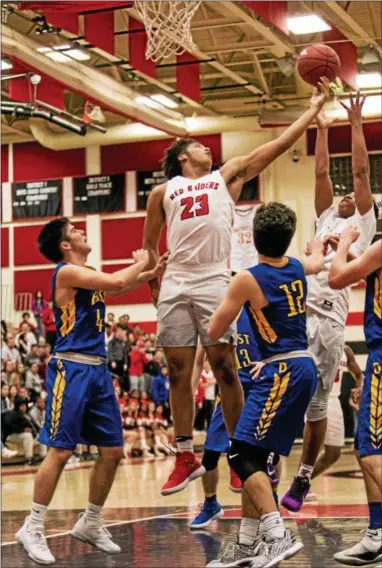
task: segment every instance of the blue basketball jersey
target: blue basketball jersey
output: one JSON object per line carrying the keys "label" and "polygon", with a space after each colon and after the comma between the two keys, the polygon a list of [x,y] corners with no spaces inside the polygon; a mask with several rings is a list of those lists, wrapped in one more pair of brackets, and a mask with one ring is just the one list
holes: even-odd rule
{"label": "blue basketball jersey", "polygon": [[236,365],[241,382],[245,382],[254,380],[249,370],[253,367],[252,363],[255,362],[260,361],[262,357],[259,351],[248,315],[245,309],[242,310],[237,321],[237,331],[236,360]]}
{"label": "blue basketball jersey", "polygon": [[277,263],[263,262],[247,270],[253,275],[270,304],[261,310],[254,310],[249,302],[245,305],[262,359],[293,351],[307,349],[306,321],[306,306],[307,282],[302,264],[296,258],[286,257]]}
{"label": "blue basketball jersey", "polygon": [[367,347],[370,349],[381,347],[382,343],[382,269],[379,269],[368,276],[366,283],[365,311],[364,330]]}
{"label": "blue basketball jersey", "polygon": [[[58,271],[67,263],[63,261],[57,265],[53,274],[51,286],[54,311],[57,333],[57,339],[55,347],[55,352],[75,352],[97,356],[106,357],[105,336],[105,314],[104,293],[100,291],[88,290],[79,288],[74,298],[67,304],[63,306],[57,306],[54,299],[55,295],[56,280]],[[87,266],[91,270],[95,269]]]}

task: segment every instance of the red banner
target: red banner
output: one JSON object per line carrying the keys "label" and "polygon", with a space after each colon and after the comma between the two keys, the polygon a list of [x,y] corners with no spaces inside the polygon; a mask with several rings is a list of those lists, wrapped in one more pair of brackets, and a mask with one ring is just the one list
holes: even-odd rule
{"label": "red banner", "polygon": [[113,11],[85,14],[84,18],[85,22],[85,39],[90,43],[106,52],[114,55],[114,15]]}
{"label": "red banner", "polygon": [[358,72],[357,53],[357,47],[350,41],[341,41],[338,43],[329,43],[341,40],[346,40],[347,38],[340,31],[335,28],[331,29],[331,30],[323,32],[323,39],[338,55],[341,61],[340,78],[345,82],[353,89],[357,89],[357,76]]}
{"label": "red banner", "polygon": [[[143,29],[144,24],[132,17],[129,17],[129,31],[134,32],[129,34],[129,62],[132,67],[151,77],[156,77],[156,65],[151,60],[147,60],[145,56],[147,41],[147,35]],[[143,31],[134,31],[136,30],[141,30]]]}
{"label": "red banner", "polygon": [[[54,80],[38,71],[37,73],[41,76],[41,81],[37,87],[37,94],[36,98],[60,109],[64,109],[64,93],[63,89],[58,82]],[[10,98],[18,102],[31,102],[33,98],[34,87],[32,86],[28,77],[23,78],[13,79],[9,81],[9,94]],[[21,65],[21,64],[13,62],[12,73],[25,73],[31,70],[30,69]]]}
{"label": "red banner", "polygon": [[197,58],[186,52],[186,53],[177,56],[176,79],[177,77],[177,91],[183,94],[196,102],[200,103],[201,99],[200,80],[200,64]]}
{"label": "red banner", "polygon": [[121,7],[131,7],[132,2],[114,1],[82,1],[78,2],[70,1],[53,1],[49,0],[47,1],[35,2],[23,1],[17,3],[19,10],[32,10],[46,12],[70,12],[79,13],[96,10],[103,10]]}
{"label": "red banner", "polygon": [[256,13],[263,19],[277,28],[285,34],[289,35],[289,32],[287,24],[288,10],[288,1],[281,1],[275,0],[273,1],[244,1],[243,3]]}

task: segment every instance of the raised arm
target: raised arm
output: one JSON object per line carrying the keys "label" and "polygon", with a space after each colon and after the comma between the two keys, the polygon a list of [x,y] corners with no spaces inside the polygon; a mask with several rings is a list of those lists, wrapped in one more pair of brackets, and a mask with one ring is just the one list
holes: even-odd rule
{"label": "raised arm", "polygon": [[[163,201],[166,188],[166,184],[162,184],[162,185],[155,187],[149,195],[147,206],[147,213],[144,227],[143,244],[143,248],[147,250],[149,254],[149,263],[148,268],[151,269],[156,265],[159,256],[158,247],[161,233],[165,220],[165,216],[163,206]],[[159,279],[156,277],[149,280],[150,291],[154,305],[156,305],[159,297],[160,285]]]}
{"label": "raised arm", "polygon": [[342,289],[364,278],[382,266],[382,240],[377,241],[372,245],[360,256],[348,263],[347,260],[349,249],[352,244],[359,237],[359,231],[356,227],[350,226],[341,233],[337,253],[331,265],[329,275],[329,286],[334,289]]}
{"label": "raised arm", "polygon": [[365,101],[366,97],[361,98],[358,90],[355,100],[351,95],[349,107],[342,103],[341,104],[347,111],[352,131],[352,163],[354,190],[354,195],[358,211],[361,215],[365,215],[373,206],[373,200],[371,191],[369,175],[370,171],[369,161],[362,123],[362,108]]}
{"label": "raised arm", "polygon": [[329,175],[329,163],[328,134],[328,129],[334,121],[334,119],[328,119],[322,110],[316,117],[317,127],[317,132],[315,150],[315,208],[317,217],[320,217],[321,214],[333,204],[333,188],[331,179]]}
{"label": "raised arm", "polygon": [[242,156],[231,159],[221,167],[220,171],[222,176],[228,185],[237,177],[242,178],[244,182],[250,180],[258,175],[272,162],[291,147],[302,135],[313,121],[324,105],[329,98],[329,81],[324,77],[318,85],[318,89],[314,89],[310,108],[277,139],[266,144],[258,148],[246,156]]}

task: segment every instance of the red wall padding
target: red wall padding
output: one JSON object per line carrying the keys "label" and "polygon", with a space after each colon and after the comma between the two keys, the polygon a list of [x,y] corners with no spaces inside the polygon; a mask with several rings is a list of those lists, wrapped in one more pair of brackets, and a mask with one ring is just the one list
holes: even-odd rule
{"label": "red wall padding", "polygon": [[45,299],[49,300],[51,295],[50,285],[53,272],[53,269],[40,269],[42,270],[37,270],[15,271],[14,276],[14,284],[15,296],[20,293],[30,292],[33,296],[37,290],[42,290]]}
{"label": "red wall padding", "polygon": [[[132,251],[142,248],[143,232],[145,217],[138,217],[136,218],[130,218],[107,220],[102,220],[101,229],[101,234],[102,260],[114,260],[128,258],[132,258]],[[166,227],[163,228],[159,245],[159,250],[162,254],[166,249]]]}
{"label": "red wall padding", "polygon": [[8,145],[3,144],[5,145],[1,145],[1,182],[8,182],[8,175],[9,177],[8,168],[8,152],[9,148]]}
{"label": "red wall padding", "polygon": [[[53,264],[48,260],[39,252],[37,245],[37,237],[44,225],[40,225],[24,226],[14,227],[14,262],[15,266],[35,265],[48,264]],[[78,222],[73,223],[78,229],[86,230],[86,222]]]}
{"label": "red wall padding", "polygon": [[[107,297],[106,304],[110,305],[135,304],[140,304],[151,303],[151,298],[149,286],[146,284],[134,291],[129,293],[122,296],[112,297]],[[107,273],[112,273],[127,267],[128,265],[102,265],[101,270]]]}
{"label": "red wall padding", "polygon": [[[174,140],[169,139],[164,140],[150,141],[106,146],[101,147],[101,155],[102,173],[106,175],[123,171],[146,170],[160,170],[163,156],[166,149]],[[211,149],[214,163],[221,164],[221,134],[195,137],[196,139]]]}
{"label": "red wall padding", "polygon": [[[351,128],[348,124],[343,126],[334,127],[329,130],[329,150],[330,154],[351,153]],[[363,127],[368,151],[382,151],[382,122],[377,122],[375,123],[366,123]],[[307,155],[314,155],[315,151],[316,129],[309,129],[307,132]]]}
{"label": "red wall padding", "polygon": [[14,181],[36,181],[59,178],[67,176],[84,176],[86,172],[85,169],[85,148],[71,150],[55,151],[44,147],[37,143],[31,142],[32,143],[14,144]]}
{"label": "red wall padding", "polygon": [[9,228],[1,228],[1,266],[4,267],[8,267],[9,265]]}

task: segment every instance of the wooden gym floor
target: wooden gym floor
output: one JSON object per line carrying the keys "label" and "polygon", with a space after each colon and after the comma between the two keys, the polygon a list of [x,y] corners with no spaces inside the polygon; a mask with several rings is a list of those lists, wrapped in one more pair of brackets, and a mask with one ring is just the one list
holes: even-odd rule
{"label": "wooden gym floor", "polygon": [[[217,557],[225,539],[234,538],[240,522],[240,497],[228,490],[228,468],[224,456],[220,462],[220,482],[217,496],[225,509],[225,518],[212,523],[205,531],[191,531],[186,525],[198,510],[198,503],[204,501],[200,479],[191,483],[185,491],[168,497],[160,496],[160,489],[172,468],[173,458],[138,460],[121,464],[103,516],[115,540],[122,548],[122,554],[115,556],[108,556],[73,538],[68,534],[80,511],[86,506],[88,481],[91,463],[70,466],[64,471],[47,517],[47,533],[51,550],[57,560],[56,568],[202,568],[211,560]],[[333,553],[359,541],[361,530],[367,527],[368,510],[361,475],[350,448],[344,450],[341,459],[329,472],[314,483],[313,490],[321,495],[318,502],[305,505],[299,514],[291,514],[282,509],[287,525],[304,542],[304,549],[292,559],[281,564],[286,568],[331,568],[340,565],[332,560]],[[14,541],[14,534],[20,526],[30,507],[35,469],[20,466],[2,468],[2,567],[7,568],[28,568],[35,565]],[[283,471],[279,491],[281,497],[286,490],[295,473],[301,449],[296,446],[288,460],[283,459]]]}

